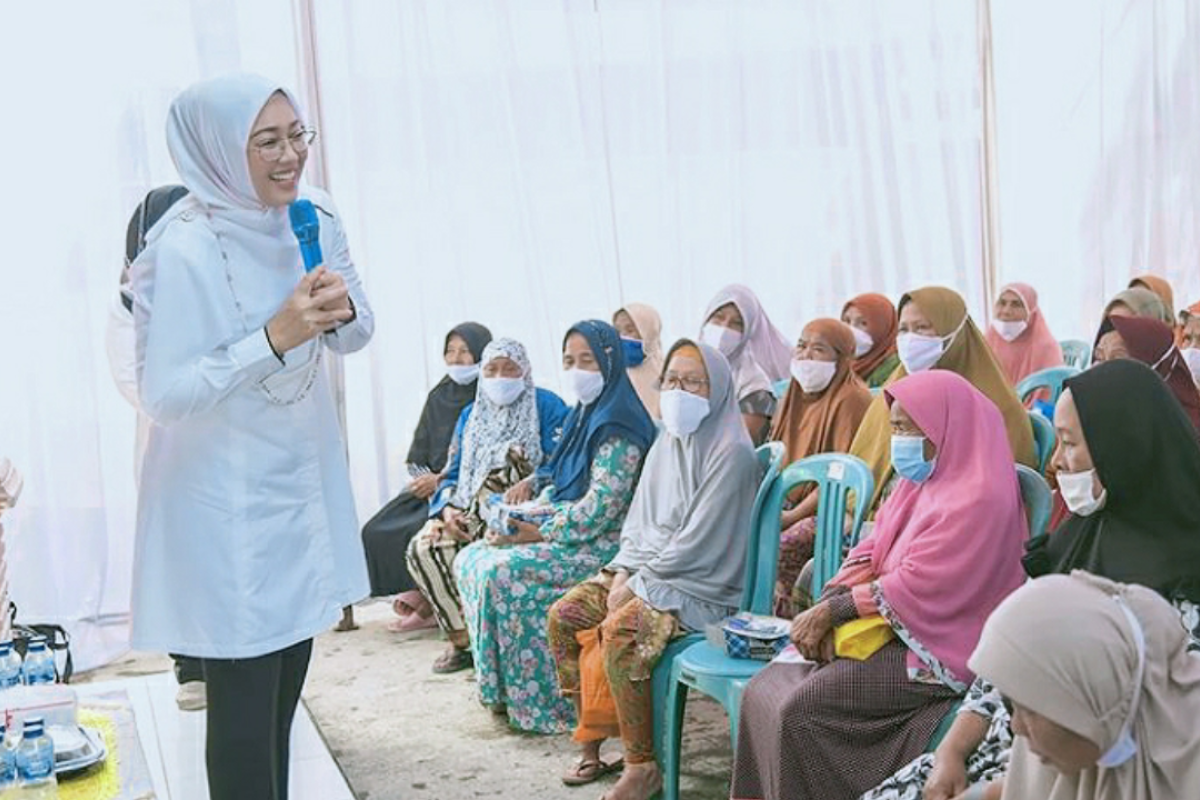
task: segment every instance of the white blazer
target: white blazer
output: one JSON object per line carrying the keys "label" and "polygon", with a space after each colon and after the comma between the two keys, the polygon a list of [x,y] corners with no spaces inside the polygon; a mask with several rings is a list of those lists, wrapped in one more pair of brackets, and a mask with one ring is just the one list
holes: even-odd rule
{"label": "white blazer", "polygon": [[272,352],[263,329],[304,273],[298,256],[284,268],[258,262],[227,239],[218,237],[201,204],[190,195],[175,205],[156,229],[132,270],[140,409],[152,419],[140,483],[133,595],[133,645],[138,649],[212,658],[249,658],[276,652],[331,627],[343,607],[368,595],[369,586],[342,438],[320,351],[353,352],[367,345],[374,328],[372,312],[352,262],[342,226],[327,195],[308,188],[304,193],[322,209],[320,239],[326,266],[345,278],[357,316],[340,328],[286,354],[284,366]]}

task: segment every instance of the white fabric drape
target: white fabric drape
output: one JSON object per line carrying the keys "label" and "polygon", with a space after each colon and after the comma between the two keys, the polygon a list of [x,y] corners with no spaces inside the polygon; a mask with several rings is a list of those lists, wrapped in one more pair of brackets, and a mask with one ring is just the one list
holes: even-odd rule
{"label": "white fabric drape", "polygon": [[0,30],[0,70],[6,114],[0,129],[0,150],[5,156],[0,206],[5,242],[0,313],[5,332],[0,382],[0,451],[26,474],[26,492],[5,520],[12,593],[23,620],[62,622],[73,635],[77,667],[85,670],[127,650],[135,502],[133,474],[134,411],[115,389],[105,356],[105,324],[123,262],[126,222],[148,188],[178,180],[164,144],[166,112],[172,97],[196,79],[237,70],[257,71],[296,86],[296,57],[289,0],[138,0],[118,3],[21,4],[5,9]]}
{"label": "white fabric drape", "polygon": [[1200,299],[1200,153],[1195,141],[1200,112],[1200,5],[1186,0],[1065,0],[1051,4],[1032,0],[1005,0],[991,3],[997,97],[998,173],[1003,262],[1001,283],[1025,279],[1038,289],[1044,314],[1058,338],[1092,338],[1105,302],[1137,273],[1154,271],[1173,282],[1177,311]]}
{"label": "white fabric drape", "polygon": [[442,3],[313,3],[331,187],[352,224],[354,246],[380,317],[369,363],[347,363],[352,468],[362,511],[372,510],[399,487],[401,453],[415,424],[421,395],[440,372],[440,337],[458,320],[475,319],[528,344],[538,382],[556,388],[561,335],[576,318],[606,317],[626,301],[649,302],[663,314],[665,341],[697,332],[707,300],[726,282],[743,282],[756,289],[773,320],[791,337],[806,318],[836,313],[849,295],[870,290],[898,293],[929,281],[954,285],[976,304],[983,300],[979,233],[980,117],[976,20],[972,4],[949,0],[897,4],[881,0],[828,3],[572,2]]}

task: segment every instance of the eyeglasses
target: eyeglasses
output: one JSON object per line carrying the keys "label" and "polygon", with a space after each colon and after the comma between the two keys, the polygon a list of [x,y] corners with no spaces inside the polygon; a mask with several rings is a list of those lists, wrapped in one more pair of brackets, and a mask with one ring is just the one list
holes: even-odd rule
{"label": "eyeglasses", "polygon": [[292,149],[299,155],[304,154],[317,137],[317,131],[310,129],[301,129],[285,138],[268,138],[254,144],[255,149],[264,160],[270,162],[278,162],[283,158],[286,152],[286,146],[290,143]]}
{"label": "eyeglasses", "polygon": [[688,376],[681,376],[668,374],[658,380],[657,385],[660,391],[669,391],[681,389],[690,393],[698,393],[703,387],[708,386],[710,382],[706,379]]}

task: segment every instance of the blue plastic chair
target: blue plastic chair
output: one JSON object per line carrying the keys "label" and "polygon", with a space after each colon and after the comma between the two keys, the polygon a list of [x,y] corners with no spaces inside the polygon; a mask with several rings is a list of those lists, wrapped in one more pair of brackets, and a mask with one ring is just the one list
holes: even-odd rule
{"label": "blue plastic chair", "polygon": [[1048,463],[1056,444],[1056,436],[1053,424],[1040,413],[1031,410],[1028,414],[1031,423],[1038,462],[1038,471],[1044,474]]}
{"label": "blue plastic chair", "polygon": [[1064,340],[1059,342],[1065,365],[1082,370],[1087,368],[1090,364],[1092,352],[1091,345],[1081,340]]}
{"label": "blue plastic chair", "polygon": [[1030,374],[1017,385],[1016,393],[1022,402],[1026,401],[1028,397],[1040,389],[1048,389],[1050,396],[1047,401],[1054,405],[1063,389],[1063,383],[1069,378],[1080,373],[1082,369],[1072,366],[1064,366],[1062,367],[1053,367]]}
{"label": "blue plastic chair", "polygon": [[[654,712],[654,737],[659,764],[665,763],[666,754],[662,750],[660,744],[664,739],[667,702],[672,679],[672,665],[677,656],[689,647],[703,641],[704,633],[693,632],[671,641],[664,650],[652,673],[651,683]],[[756,451],[763,476],[752,508],[750,529],[746,545],[748,554],[756,553],[759,535],[764,526],[762,517],[772,491],[778,480],[786,453],[784,445],[780,442],[769,442],[759,447]],[[748,557],[744,574],[742,605],[748,605],[752,600],[755,569],[752,557]],[[778,512],[774,524],[778,529]]]}
{"label": "blue plastic chair", "polygon": [[[1044,533],[1049,523],[1052,506],[1052,492],[1046,480],[1039,474],[1027,466],[1018,464],[1016,468],[1020,492],[1031,538]],[[956,706],[944,717],[935,731],[926,749],[930,754],[934,751],[948,732],[958,713],[960,703]]]}
{"label": "blue plastic chair", "polygon": [[1046,480],[1039,473],[1024,465],[1018,464],[1016,467],[1022,500],[1027,519],[1030,538],[1045,533],[1048,527],[1052,510],[1052,492]]}
{"label": "blue plastic chair", "polygon": [[[856,542],[874,490],[874,479],[868,466],[856,457],[843,454],[822,454],[808,457],[787,467],[769,494],[761,515],[756,549],[751,551],[755,573],[749,598],[742,610],[757,614],[769,614],[773,607],[776,580],[781,517],[784,500],[798,484],[816,483],[818,494],[817,528],[812,593],[816,597],[840,567],[846,539],[845,520],[850,492],[856,499],[849,536],[850,543]],[[729,658],[722,649],[700,640],[673,660],[665,712],[663,738],[658,741],[664,781],[661,800],[679,800],[679,768],[683,720],[689,688],[719,700],[729,716],[732,741],[736,744],[742,694],[750,680],[767,662]]]}

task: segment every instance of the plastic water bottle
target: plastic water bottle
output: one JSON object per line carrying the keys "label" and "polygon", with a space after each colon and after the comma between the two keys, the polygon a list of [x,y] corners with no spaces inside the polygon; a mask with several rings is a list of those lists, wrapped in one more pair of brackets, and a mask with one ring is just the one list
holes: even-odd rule
{"label": "plastic water bottle", "polygon": [[0,691],[21,684],[23,679],[23,664],[21,656],[15,649],[11,641],[0,642]]}
{"label": "plastic water bottle", "polygon": [[16,750],[10,747],[5,735],[6,731],[2,720],[0,720],[0,795],[8,789],[16,785],[17,779]]}
{"label": "plastic water bottle", "polygon": [[30,639],[23,665],[23,676],[25,685],[53,684],[57,681],[54,657],[43,638]]}
{"label": "plastic water bottle", "polygon": [[54,771],[54,752],[52,739],[45,732],[42,717],[29,717],[24,720],[23,736],[16,753],[17,772],[21,787],[21,792],[18,796],[22,798],[44,798],[57,797],[57,783]]}

